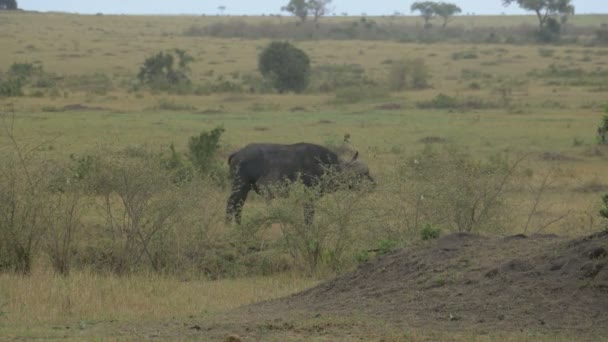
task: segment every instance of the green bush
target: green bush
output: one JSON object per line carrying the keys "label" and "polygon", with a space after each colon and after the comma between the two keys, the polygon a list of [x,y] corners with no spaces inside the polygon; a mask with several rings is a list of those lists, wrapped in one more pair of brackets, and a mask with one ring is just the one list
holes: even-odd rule
{"label": "green bush", "polygon": [[222,167],[223,163],[218,160],[217,153],[220,147],[219,143],[222,135],[226,130],[222,127],[217,127],[209,131],[204,131],[198,136],[191,137],[188,144],[188,156],[192,164],[199,174],[204,177],[210,177],[221,185],[225,185],[226,173]]}
{"label": "green bush", "polygon": [[189,89],[191,85],[191,81],[188,75],[190,72],[189,64],[195,60],[183,50],[177,49],[165,52],[163,51],[159,52],[145,60],[137,76],[141,83],[146,85],[154,90],[163,91],[170,91],[182,93]]}
{"label": "green bush", "polygon": [[36,74],[42,72],[42,66],[37,66],[32,63],[13,63],[10,68],[8,73],[12,77],[20,79],[25,80],[29,79]]}
{"label": "green bush", "polygon": [[14,97],[23,96],[23,81],[17,78],[8,78],[10,79],[0,80],[0,97]]}
{"label": "green bush", "polygon": [[297,48],[288,42],[277,42],[275,41],[266,47],[259,56],[258,64],[258,68],[261,74],[273,84],[275,88],[280,94],[288,91],[301,92],[308,86],[310,79],[310,60],[307,54],[303,51]]}
{"label": "green bush", "polygon": [[422,109],[454,109],[459,107],[459,102],[457,98],[441,93],[439,93],[436,97],[428,101],[422,101],[417,103],[417,106]]}
{"label": "green bush", "polygon": [[426,224],[420,233],[421,233],[421,239],[424,240],[430,240],[439,238],[441,234],[441,229],[430,224]]}

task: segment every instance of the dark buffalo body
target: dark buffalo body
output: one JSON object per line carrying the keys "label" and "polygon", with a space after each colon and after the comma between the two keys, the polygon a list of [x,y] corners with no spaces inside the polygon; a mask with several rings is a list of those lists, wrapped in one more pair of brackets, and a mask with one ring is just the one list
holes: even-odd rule
{"label": "dark buffalo body", "polygon": [[[234,216],[237,222],[240,223],[241,210],[247,198],[248,193],[253,190],[260,194],[262,188],[287,181],[295,181],[299,179],[305,186],[315,186],[324,174],[330,169],[342,172],[350,169],[358,174],[364,175],[371,179],[367,167],[362,163],[355,160],[358,154],[349,162],[342,161],[336,153],[325,147],[308,143],[300,143],[288,145],[262,143],[260,144],[251,144],[232,154],[228,160],[232,182],[232,191],[228,200],[226,213],[228,222]],[[307,210],[305,217],[308,223],[312,220],[312,205]]]}

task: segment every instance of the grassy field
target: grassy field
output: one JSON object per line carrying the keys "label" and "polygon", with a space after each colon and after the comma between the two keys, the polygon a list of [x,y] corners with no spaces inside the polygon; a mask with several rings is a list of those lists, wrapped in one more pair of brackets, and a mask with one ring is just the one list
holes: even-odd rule
{"label": "grassy field", "polygon": [[[5,113],[15,113],[14,134],[20,144],[38,147],[38,156],[48,160],[67,160],[70,155],[85,155],[104,149],[121,151],[130,146],[147,146],[153,150],[164,150],[173,142],[179,151],[185,151],[189,137],[221,125],[226,129],[220,151],[221,157],[250,142],[311,142],[338,146],[347,132],[378,180],[379,190],[369,201],[383,202],[383,191],[393,189],[392,174],[396,164],[422,150],[426,138],[440,138],[440,145],[459,146],[479,160],[503,151],[514,157],[528,155],[521,168],[530,171],[531,186],[512,195],[519,206],[505,233],[521,233],[544,175],[552,174],[530,232],[540,230],[565,235],[578,235],[600,229],[599,209],[601,195],[608,190],[605,170],[608,149],[597,144],[596,130],[607,104],[608,81],[608,47],[574,45],[422,44],[381,41],[303,41],[295,43],[310,55],[313,65],[358,64],[376,84],[386,84],[392,63],[405,59],[422,59],[428,68],[430,88],[388,93],[383,97],[338,104],[333,93],[310,91],[303,94],[217,93],[209,95],[176,95],[152,92],[134,87],[137,73],[145,58],[160,50],[181,48],[196,58],[192,65],[192,82],[213,82],[219,79],[237,80],[257,73],[257,55],[270,40],[223,39],[182,35],[191,25],[206,25],[228,19],[217,17],[80,16],[64,14],[0,13],[0,65],[3,73],[12,63],[41,63],[45,71],[55,73],[61,78],[82,77],[71,85],[34,95],[35,89],[28,88],[24,97],[0,98]],[[200,275],[190,277],[138,275],[120,277],[79,270],[66,279],[53,275],[42,253],[31,276],[0,275],[0,336],[34,338],[59,338],[63,336],[78,340],[79,336],[128,339],[128,333],[107,322],[129,322],[144,329],[175,317],[210,317],[241,305],[294,293],[315,284],[319,279],[282,274],[215,281],[200,280]],[[449,25],[467,27],[536,25],[535,16],[500,16],[492,17],[462,16]],[[421,109],[418,102],[435,99],[441,93],[464,101],[484,104],[447,109]],[[422,331],[409,334],[410,341],[438,338],[449,340],[492,340],[492,336],[447,335],[438,337],[434,332]],[[606,15],[573,16],[570,24],[597,27],[608,20]],[[101,92],[95,89],[94,73],[106,75],[111,84]],[[14,152],[5,133],[0,136],[0,154]],[[379,22],[401,20],[416,25],[422,21],[417,17],[395,18],[373,18]],[[263,18],[238,18],[249,22],[284,21],[293,19],[267,17]],[[535,336],[519,334],[499,337],[505,340],[534,340]],[[91,232],[99,227],[94,214],[85,218]],[[228,190],[215,191],[220,212]],[[384,336],[396,340],[403,337],[400,331],[387,331]],[[565,214],[569,214],[546,228],[541,225]],[[254,196],[253,207],[264,207],[263,200]],[[225,232],[233,229],[218,222],[216,229]],[[375,331],[381,330],[382,322],[373,324]],[[334,21],[351,20],[337,16]]]}

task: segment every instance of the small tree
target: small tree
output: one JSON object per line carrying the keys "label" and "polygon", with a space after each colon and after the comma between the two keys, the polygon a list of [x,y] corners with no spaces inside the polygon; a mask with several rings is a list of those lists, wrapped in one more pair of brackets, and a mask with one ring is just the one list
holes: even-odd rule
{"label": "small tree", "polygon": [[[573,15],[575,10],[571,0],[503,0],[503,5],[508,6],[515,2],[523,9],[528,11],[532,11],[536,13],[539,23],[539,28],[540,38],[546,41],[552,38],[559,37],[561,23],[565,23],[569,15]],[[559,22],[555,17],[560,17]]]}
{"label": "small tree", "polygon": [[305,22],[309,14],[309,3],[305,0],[290,0],[290,2],[285,6],[281,8],[282,11],[286,11],[291,13],[297,17],[303,22]]}
{"label": "small tree", "polygon": [[317,22],[319,18],[326,15],[330,10],[329,5],[331,4],[332,0],[309,0],[308,2],[308,6],[314,18],[314,21]]}
{"label": "small tree", "polygon": [[18,9],[17,1],[15,0],[0,0],[0,10],[14,10]]}
{"label": "small tree", "polygon": [[462,11],[460,7],[454,4],[441,2],[442,3],[439,3],[435,4],[435,11],[436,15],[437,15],[443,19],[442,29],[443,28],[445,28],[450,18],[451,17],[456,14],[461,13]]}
{"label": "small tree", "polygon": [[259,57],[258,68],[262,75],[269,80],[277,90],[281,93],[289,91],[301,92],[307,87],[310,79],[310,60],[307,54],[303,51],[297,48],[288,42],[273,42],[266,47]]}
{"label": "small tree", "polygon": [[412,4],[410,8],[411,12],[415,12],[418,11],[423,18],[425,22],[425,28],[429,28],[433,25],[429,22],[436,16],[436,2],[426,1],[424,2],[416,2]]}

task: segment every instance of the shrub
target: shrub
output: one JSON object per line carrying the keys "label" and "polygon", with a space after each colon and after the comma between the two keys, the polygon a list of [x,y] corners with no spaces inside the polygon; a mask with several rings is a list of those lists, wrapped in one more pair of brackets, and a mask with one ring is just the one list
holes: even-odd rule
{"label": "shrub", "polygon": [[340,89],[336,91],[335,98],[335,103],[342,104],[357,103],[363,101],[381,99],[385,99],[391,96],[390,95],[389,90],[380,86],[372,85],[361,85],[357,86],[353,86]]}
{"label": "shrub", "polygon": [[[600,210],[600,216],[605,219],[608,220],[608,194],[604,194],[602,198],[603,206]],[[606,230],[608,230],[608,222],[605,227]]]}
{"label": "shrub", "polygon": [[154,109],[158,110],[175,111],[191,111],[196,110],[196,107],[192,106],[193,105],[177,103],[174,101],[166,99],[160,99],[157,105]]}
{"label": "shrub", "polygon": [[[194,59],[183,50],[175,49],[176,50],[166,52],[162,51],[146,59],[141,67],[137,77],[141,83],[147,85],[155,90],[164,91],[177,91],[182,92],[192,84],[188,76],[190,70],[189,65]],[[177,66],[176,63],[176,56],[177,58]]]}
{"label": "shrub", "polygon": [[179,220],[182,201],[180,201],[177,189],[171,178],[171,174],[166,172],[158,162],[158,158],[145,150],[138,150],[134,153],[126,151],[116,154],[99,155],[96,167],[89,176],[88,180],[100,195],[101,201],[98,207],[105,223],[101,229],[97,231],[99,244],[90,247],[88,254],[84,256],[86,262],[98,270],[108,270],[118,274],[126,274],[147,266],[157,272],[162,271],[166,263],[165,248],[171,230]]}
{"label": "shrub", "polygon": [[457,98],[441,93],[439,93],[436,97],[428,101],[422,101],[417,103],[417,107],[424,109],[454,109],[459,107],[459,102]]}
{"label": "shrub", "polygon": [[[33,259],[40,250],[41,243],[46,245],[54,268],[58,273],[65,274],[69,271],[72,235],[79,223],[77,212],[80,204],[80,197],[66,188],[66,171],[41,157],[37,149],[28,150],[19,145],[13,131],[12,123],[8,123],[7,114],[2,114],[2,128],[11,147],[11,151],[3,156],[3,162],[0,166],[0,270],[9,270],[28,275],[31,271]],[[61,243],[56,239],[61,235]]]}
{"label": "shrub", "polygon": [[602,24],[601,28],[595,32],[595,38],[594,40],[595,44],[602,45],[608,45],[608,24]]}
{"label": "shrub", "polygon": [[8,73],[12,77],[14,77],[22,80],[26,80],[35,75],[33,74],[39,73],[43,70],[41,66],[37,66],[32,63],[13,63],[10,68]]}
{"label": "shrub", "polygon": [[[365,195],[366,189],[362,187],[361,191],[342,191],[349,182],[331,172],[322,179],[320,186],[308,188],[299,181],[271,188],[272,193],[278,196],[251,218],[247,218],[241,228],[250,236],[257,236],[257,230],[268,226],[272,223],[279,224],[282,231],[282,245],[292,258],[296,266],[303,267],[312,274],[341,270],[350,266],[358,252],[366,246],[364,240],[357,239],[367,225],[370,218]],[[340,190],[330,194],[326,194],[320,199],[321,189],[329,184],[336,185]],[[306,224],[302,213],[308,210],[315,210],[315,218],[312,224]],[[310,208],[310,203],[314,203],[314,209]],[[392,244],[383,247],[388,248],[393,248]]]}
{"label": "shrub", "polygon": [[161,155],[161,165],[168,171],[172,174],[172,178],[174,183],[179,184],[186,183],[192,181],[194,177],[194,169],[192,163],[181,154],[177,152],[175,148],[173,142],[169,148],[169,156]]}
{"label": "shrub", "polygon": [[310,59],[306,53],[287,42],[273,42],[262,51],[259,57],[258,64],[258,68],[262,75],[271,81],[275,88],[279,93],[283,93],[287,91],[301,92],[308,86],[310,77]]}
{"label": "shrub", "polygon": [[467,232],[491,229],[501,230],[510,212],[506,204],[506,191],[510,185],[514,170],[518,162],[510,164],[504,156],[495,156],[484,161],[477,160],[455,147],[444,147],[436,148],[427,144],[421,152],[409,158],[397,167],[394,182],[395,206],[390,208],[396,225],[404,225],[404,227],[397,226],[396,230],[406,235],[421,234],[423,230],[422,222],[430,225],[425,234],[440,227],[454,231]]}
{"label": "shrub", "polygon": [[204,131],[198,136],[194,136],[190,138],[188,145],[189,152],[188,156],[194,167],[197,170],[201,176],[210,177],[217,181],[219,184],[223,184],[225,178],[221,171],[222,169],[216,155],[220,147],[219,143],[221,136],[226,130],[222,127],[217,127],[209,131]]}
{"label": "shrub", "polygon": [[23,96],[23,81],[17,78],[10,78],[5,80],[0,80],[0,97],[12,97]]}
{"label": "shrub", "polygon": [[441,234],[441,230],[439,227],[435,227],[430,224],[426,224],[422,230],[420,231],[422,240],[428,240],[435,239],[439,238]]}
{"label": "shrub", "polygon": [[312,69],[311,78],[311,84],[309,88],[311,91],[327,93],[348,87],[373,85],[374,83],[366,74],[365,70],[360,64],[329,64],[325,65],[321,65]]}
{"label": "shrub", "polygon": [[408,88],[418,89],[427,88],[429,85],[428,78],[429,80],[429,72],[427,67],[423,60],[419,59],[415,59],[413,60],[403,60],[399,62],[392,63],[390,68],[388,81],[390,89],[394,91],[401,91]]}
{"label": "shrub", "polygon": [[99,72],[93,74],[73,75],[66,77],[63,84],[66,88],[75,91],[83,91],[94,94],[99,95],[104,95],[111,91],[113,87],[112,81],[110,77],[103,73]]}

